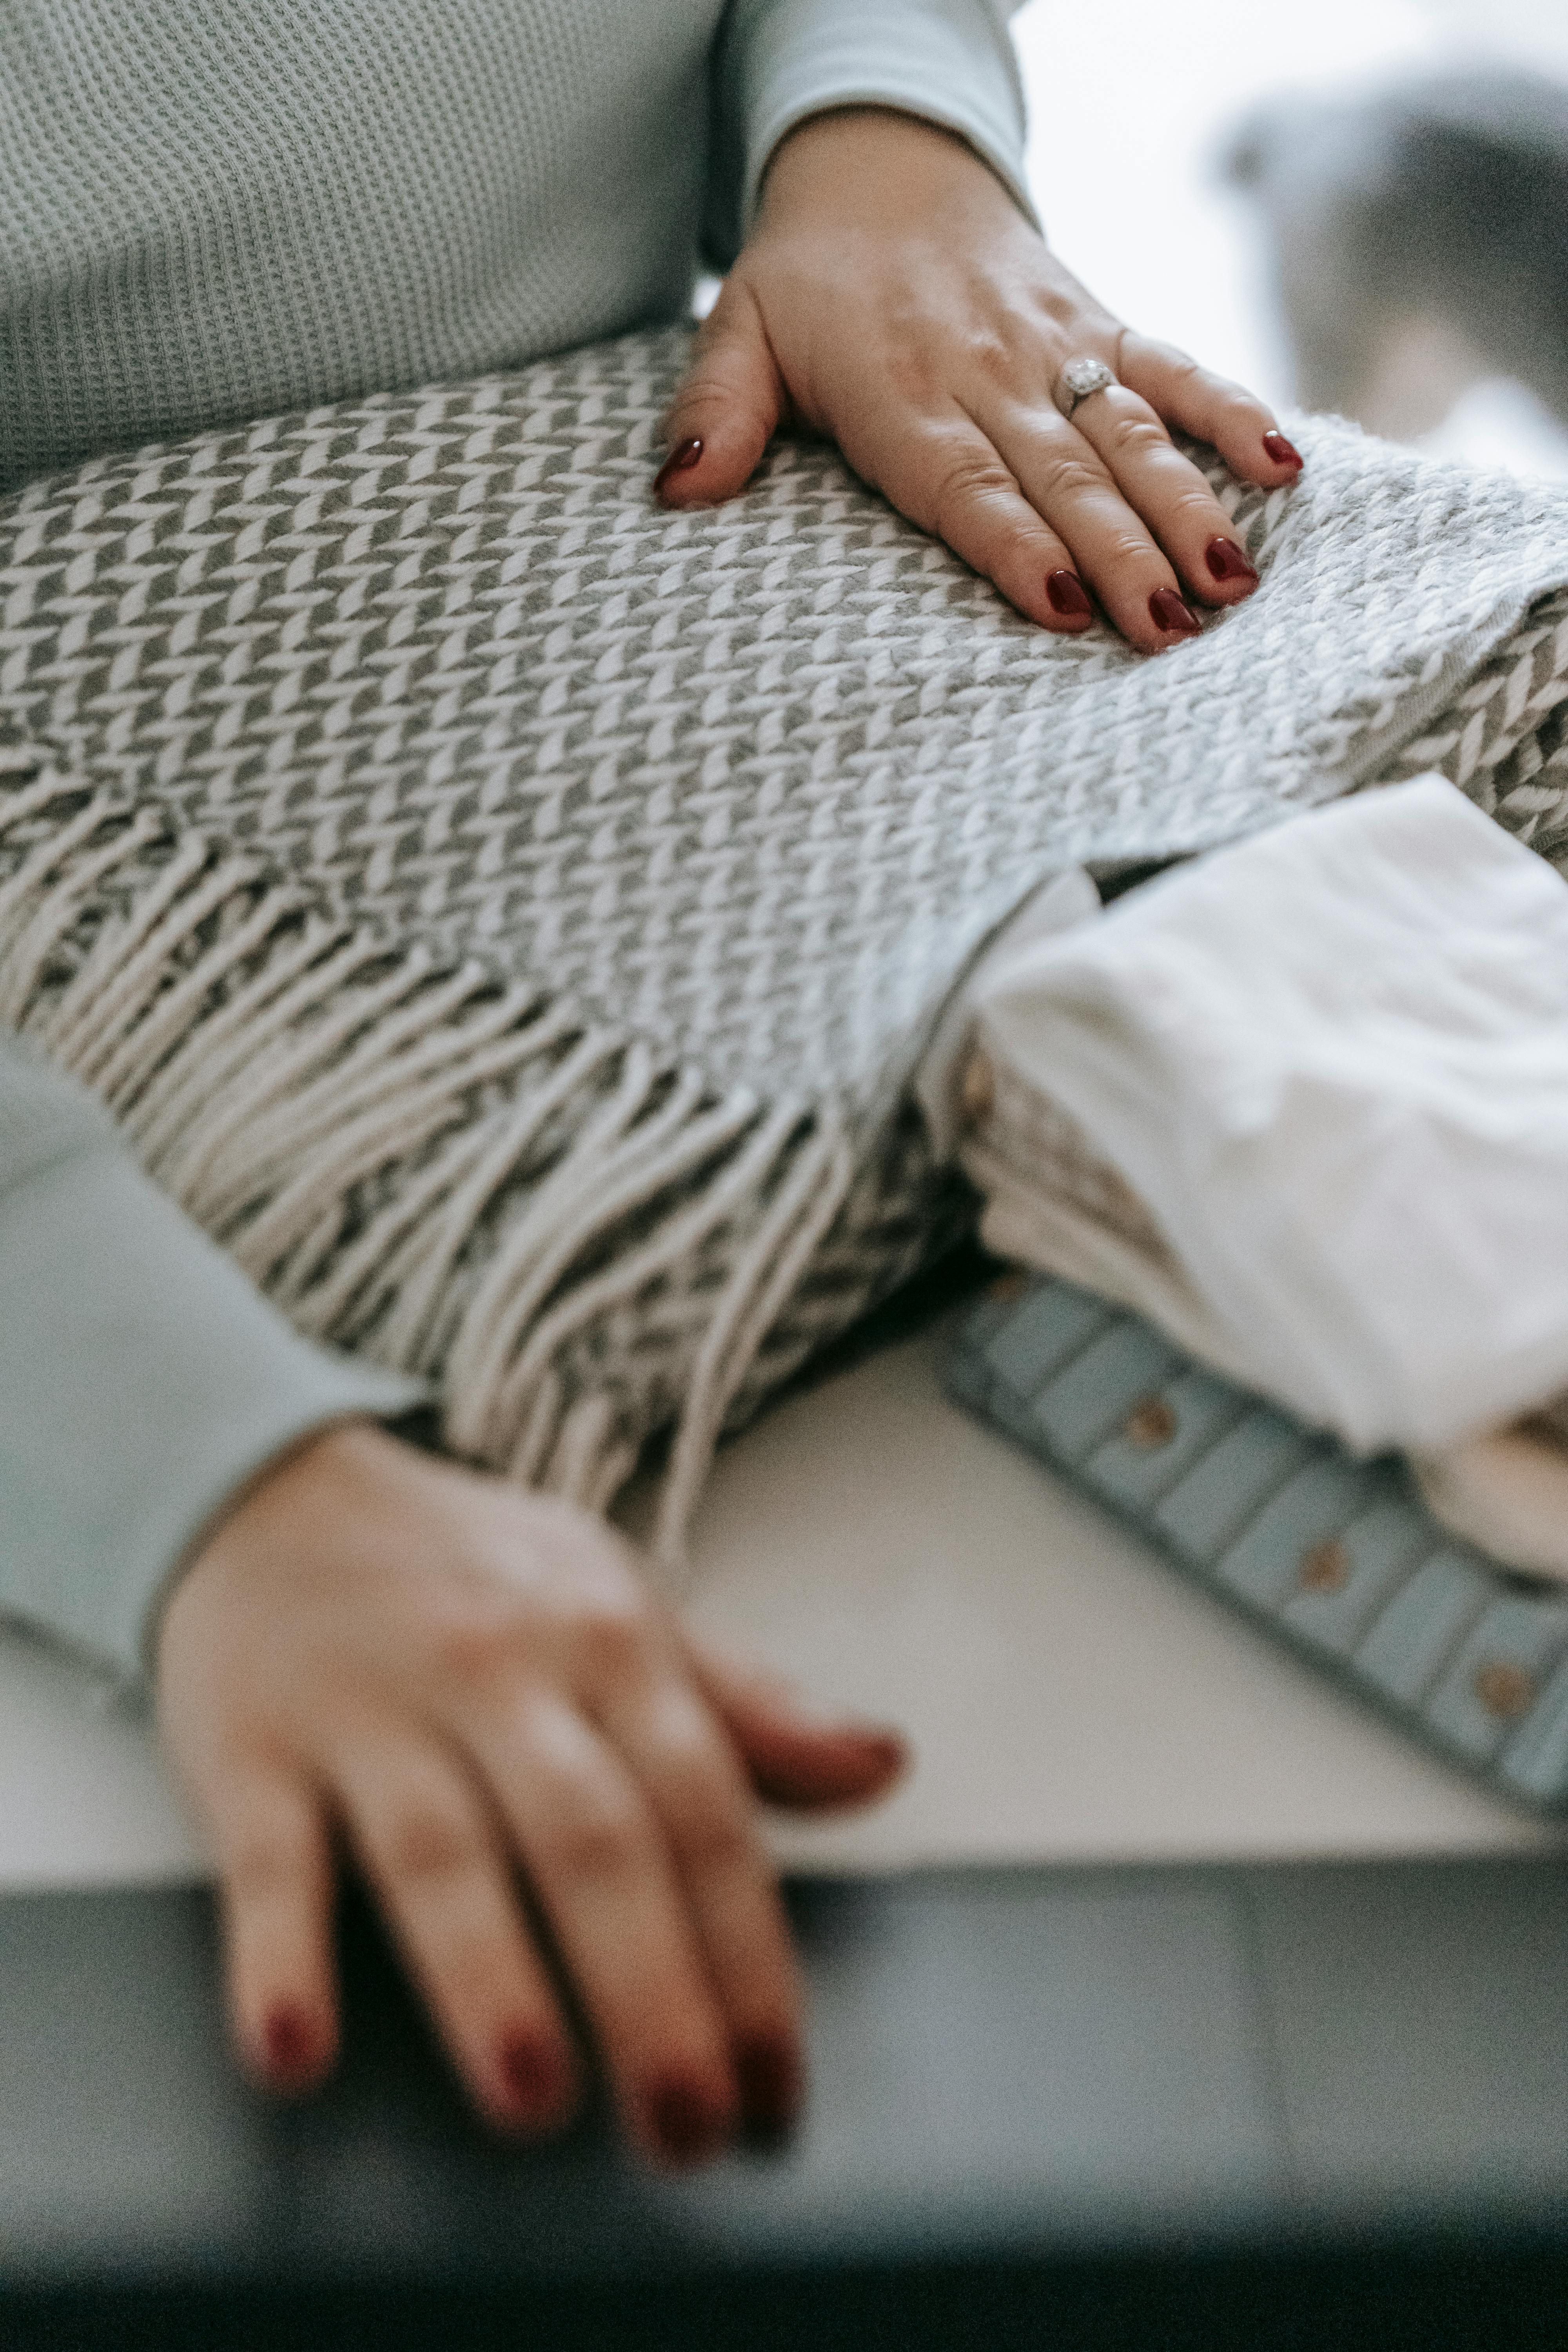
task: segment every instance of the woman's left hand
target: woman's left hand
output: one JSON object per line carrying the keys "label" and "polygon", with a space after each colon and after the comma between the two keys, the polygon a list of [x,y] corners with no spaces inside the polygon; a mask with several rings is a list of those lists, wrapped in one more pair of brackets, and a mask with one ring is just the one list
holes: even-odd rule
{"label": "woman's left hand", "polygon": [[[1020,612],[1049,629],[1075,632],[1091,625],[1090,591],[1120,632],[1139,649],[1160,652],[1199,627],[1187,599],[1226,606],[1251,593],[1258,577],[1205,478],[1171,444],[1169,425],[1215,446],[1238,478],[1272,488],[1292,481],[1302,463],[1261,403],[1173,349],[1121,326],[1056,259],[990,169],[955,135],[884,109],[848,109],[811,118],[783,142],[769,165],[758,222],[701,331],[692,365],[664,422],[669,454],[658,480],[670,507],[718,503],[745,486],[779,424],[790,421],[833,438],[856,473],[992,582]],[[1070,424],[1053,404],[1063,363],[1083,354],[1106,361],[1120,383],[1080,402]]]}

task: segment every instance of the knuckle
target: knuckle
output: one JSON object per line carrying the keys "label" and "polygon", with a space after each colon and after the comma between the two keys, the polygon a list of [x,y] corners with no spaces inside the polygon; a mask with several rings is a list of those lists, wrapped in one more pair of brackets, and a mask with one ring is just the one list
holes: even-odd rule
{"label": "knuckle", "polygon": [[948,457],[937,484],[931,510],[934,529],[944,537],[977,507],[984,508],[1018,496],[1016,479],[994,453],[976,451]]}
{"label": "knuckle", "polygon": [[1155,354],[1170,383],[1176,386],[1208,388],[1213,380],[1191,355],[1174,345],[1158,345]]}
{"label": "knuckle", "polygon": [[628,1580],[603,1579],[600,1587],[578,1605],[575,1629],[583,1669],[596,1687],[617,1686],[638,1675],[645,1668],[653,1629],[653,1611],[647,1598]]}
{"label": "knuckle", "polygon": [[436,1627],[433,1642],[437,1672],[446,1684],[466,1693],[484,1688],[494,1679],[502,1664],[511,1656],[517,1633],[510,1612],[493,1609],[481,1612],[452,1613]]}
{"label": "knuckle", "polygon": [[754,303],[742,273],[732,272],[725,278],[711,306],[699,326],[696,341],[695,366],[700,367],[703,357],[715,347],[741,336],[754,321]]}
{"label": "knuckle", "polygon": [[315,1853],[312,1842],[301,1833],[277,1826],[259,1827],[242,1832],[225,1857],[223,1874],[230,1895],[250,1901],[263,1900],[296,1884],[303,1875],[314,1873]]}
{"label": "knuckle", "polygon": [[1047,457],[1043,467],[1040,487],[1040,500],[1047,507],[1078,503],[1086,499],[1100,497],[1107,488],[1107,478],[1102,468],[1091,458],[1067,447]]}
{"label": "knuckle", "polygon": [[1172,523],[1177,526],[1188,524],[1206,534],[1217,530],[1229,531],[1232,526],[1205,485],[1200,480],[1182,489],[1172,502]]}
{"label": "knuckle", "polygon": [[575,1566],[569,1549],[570,1522],[558,1529],[547,1516],[525,1522],[520,1551],[526,1566],[520,1573],[518,1560],[504,1549],[484,1556],[478,1564],[483,1572],[463,1579],[453,1577],[427,1604],[421,1628],[426,1668],[461,1699],[493,1694],[498,1679],[510,1679],[556,1631],[554,1605],[549,1598],[550,1571],[568,1575]]}
{"label": "knuckle", "polygon": [[709,1877],[727,1877],[751,1864],[753,1850],[749,1822],[724,1796],[715,1790],[707,1780],[700,1788],[693,1786],[672,1807],[672,1829],[685,1864],[695,1874]]}
{"label": "knuckle", "polygon": [[426,1664],[432,1686],[448,1705],[465,1712],[505,1697],[548,1635],[548,1619],[532,1590],[506,1584],[499,1577],[487,1589],[454,1592],[428,1623]]}
{"label": "knuckle", "polygon": [[666,1730],[657,1748],[657,1782],[660,1812],[685,1849],[744,1851],[750,1843],[749,1812],[725,1764],[722,1749],[700,1723],[691,1722]]}
{"label": "knuckle", "polygon": [[714,417],[726,404],[722,385],[700,375],[683,385],[660,422],[660,434],[666,443],[677,442]]}
{"label": "knuckle", "polygon": [[1266,406],[1247,386],[1192,362],[1193,376],[1219,410],[1249,415],[1267,416],[1270,413]]}
{"label": "knuckle", "polygon": [[965,356],[975,369],[995,383],[1009,383],[1017,370],[1013,346],[1004,335],[993,329],[975,327],[970,331],[965,340]]}
{"label": "knuckle", "polygon": [[1129,512],[1129,527],[1117,530],[1108,536],[1103,551],[1102,566],[1136,598],[1142,599],[1155,589],[1173,585],[1173,576],[1156,547],[1136,528],[1136,520]]}
{"label": "knuckle", "polygon": [[584,1802],[580,1793],[577,1804],[559,1820],[548,1841],[554,1869],[564,1878],[577,1882],[600,1883],[634,1874],[642,1860],[644,1846],[643,1826],[633,1805],[605,1795],[591,1802]]}
{"label": "knuckle", "polygon": [[455,1811],[428,1798],[405,1800],[391,1815],[384,1832],[385,1864],[391,1875],[402,1884],[418,1885],[452,1879],[470,1866],[476,1856],[476,1843],[469,1826]]}
{"label": "knuckle", "polygon": [[1114,445],[1121,456],[1135,458],[1163,457],[1172,446],[1163,424],[1149,414],[1118,417],[1113,429]]}
{"label": "knuckle", "polygon": [[889,394],[898,406],[918,416],[929,415],[938,394],[931,357],[924,341],[918,333],[897,336],[878,353],[880,371]]}

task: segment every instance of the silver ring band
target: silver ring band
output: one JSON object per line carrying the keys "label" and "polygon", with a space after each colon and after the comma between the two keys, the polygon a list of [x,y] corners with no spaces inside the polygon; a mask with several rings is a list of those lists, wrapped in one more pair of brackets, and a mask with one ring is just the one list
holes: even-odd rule
{"label": "silver ring band", "polygon": [[1094,394],[1118,383],[1120,380],[1107,364],[1096,357],[1084,355],[1069,359],[1059,371],[1053,394],[1054,403],[1064,417],[1070,421],[1078,405]]}

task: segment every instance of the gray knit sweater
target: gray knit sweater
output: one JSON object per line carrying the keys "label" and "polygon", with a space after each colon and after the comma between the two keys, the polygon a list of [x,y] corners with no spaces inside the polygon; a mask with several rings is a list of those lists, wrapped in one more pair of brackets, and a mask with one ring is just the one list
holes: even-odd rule
{"label": "gray knit sweater", "polygon": [[[816,110],[859,100],[887,102],[960,131],[1019,194],[1023,113],[1002,0],[8,0],[0,13],[0,490],[114,448],[359,394],[518,366],[543,353],[683,312],[701,251],[721,264],[741,241],[766,158],[786,131]],[[416,1386],[304,1342],[140,1172],[90,1101],[0,1034],[0,1607],[133,1669],[160,1585],[223,1499],[299,1435],[348,1412],[391,1414],[419,1401]]]}
{"label": "gray knit sweater", "polygon": [[737,249],[766,159],[783,134],[811,111],[858,99],[890,102],[960,130],[1017,190],[1022,108],[999,0],[7,0],[0,12],[0,488],[98,452],[360,394],[515,367],[544,354],[683,313],[700,246],[721,266]]}

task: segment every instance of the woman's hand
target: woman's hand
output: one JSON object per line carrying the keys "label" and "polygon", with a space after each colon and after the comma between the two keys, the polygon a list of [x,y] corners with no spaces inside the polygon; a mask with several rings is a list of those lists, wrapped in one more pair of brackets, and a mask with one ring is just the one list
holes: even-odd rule
{"label": "woman's hand", "polygon": [[805,1807],[860,1800],[884,1790],[903,1763],[896,1735],[810,1718],[773,1685],[742,1675],[697,1650],[650,1599],[623,1543],[585,1513],[423,1455],[370,1425],[351,1423],[319,1436],[264,1475],[219,1525],[174,1591],[159,1634],[158,1705],[164,1738],[208,1828],[220,1875],[231,2015],[241,2055],[257,2080],[276,2089],[310,2088],[331,2068],[339,2035],[331,1919],[334,1844],[340,1837],[363,1869],[456,2067],[479,2108],[500,2127],[530,2132],[562,2123],[574,2105],[578,2066],[569,2031],[515,1888],[522,1871],[598,2040],[628,2132],[658,2160],[686,2163],[715,2151],[742,2117],[777,2126],[795,2110],[801,2081],[797,1985],[784,1918],[757,1830],[752,1791]]}
{"label": "woman's hand", "polygon": [[[1219,606],[1250,594],[1258,578],[1205,481],[1170,443],[1168,425],[1215,446],[1237,477],[1274,488],[1293,480],[1302,462],[1260,403],[1172,349],[1121,327],[1056,260],[989,169],[957,137],[892,111],[859,108],[813,117],[779,145],[767,172],[759,221],[701,331],[692,367],[665,421],[668,457],[657,486],[668,505],[703,504],[730,498],[749,479],[775,428],[786,418],[832,437],[857,473],[991,581],[1026,615],[1058,632],[1091,625],[1090,593],[1135,646],[1157,652],[1198,628],[1186,597]],[[1105,360],[1121,382],[1080,402],[1069,424],[1052,404],[1060,367],[1080,354]]]}

